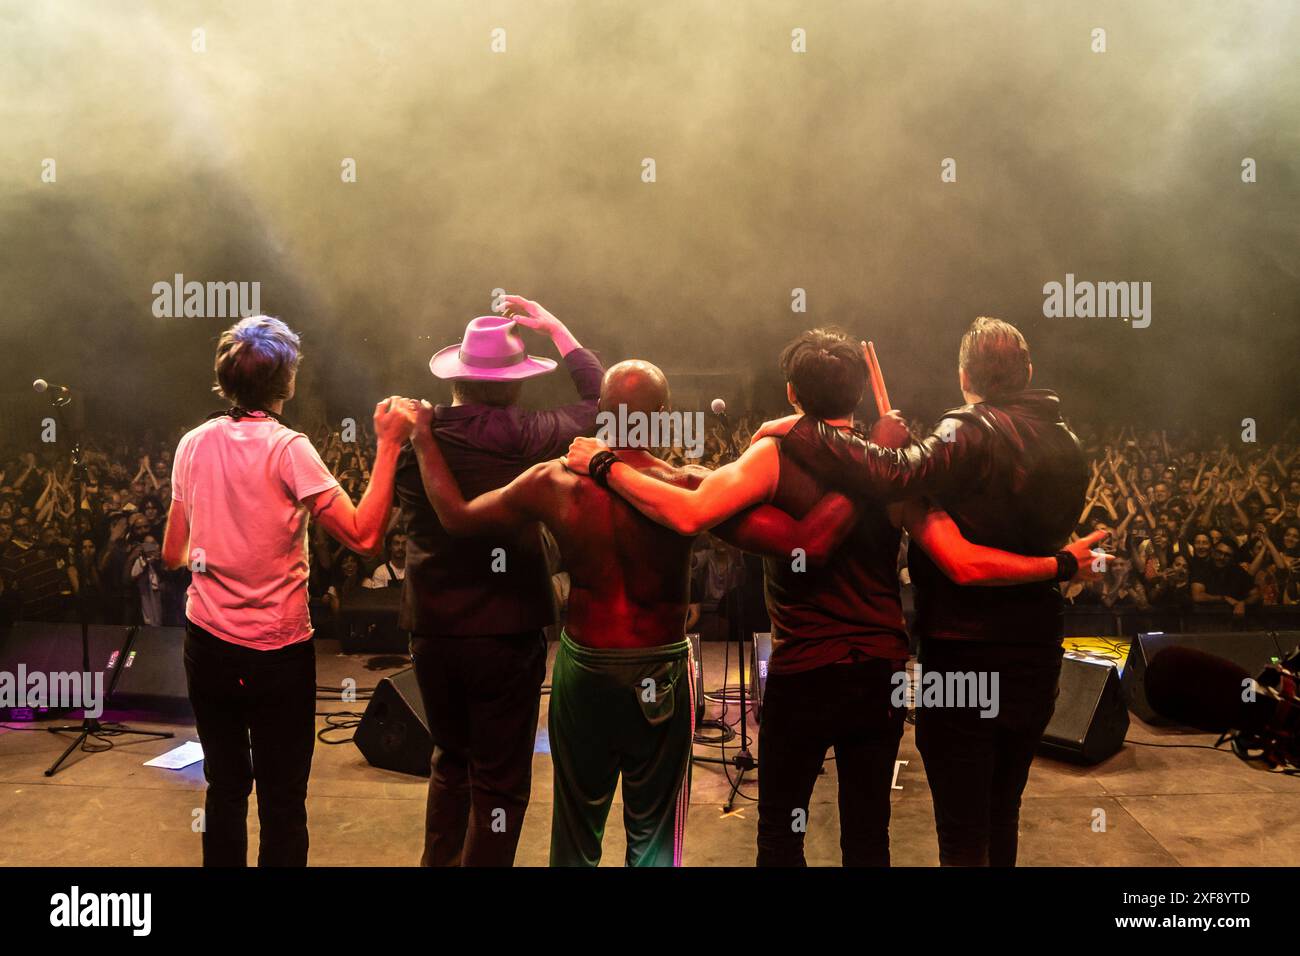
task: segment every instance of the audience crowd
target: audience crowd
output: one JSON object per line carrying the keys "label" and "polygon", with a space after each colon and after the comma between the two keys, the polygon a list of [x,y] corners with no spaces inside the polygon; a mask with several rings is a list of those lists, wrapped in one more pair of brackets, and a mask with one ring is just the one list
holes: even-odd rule
{"label": "audience crowd", "polygon": [[[1111,532],[1105,548],[1116,555],[1102,580],[1065,588],[1071,604],[1140,609],[1210,606],[1245,615],[1258,606],[1300,604],[1300,434],[1293,422],[1274,444],[1249,443],[1239,435],[1206,436],[1194,430],[1153,430],[1132,426],[1104,429],[1075,427],[1090,461],[1090,483],[1078,519],[1078,535],[1101,528]],[[170,457],[180,435],[148,431],[91,438],[85,447],[86,478],[80,509],[68,447],[56,442],[36,448],[0,448],[0,624],[18,620],[76,621],[79,594],[93,623],[182,625],[189,571],[163,568],[159,553],[170,499]],[[349,552],[314,524],[310,536],[310,594],[320,622],[337,622],[340,608],[357,589],[399,587],[405,574],[405,536],[391,528],[382,555],[370,560]],[[746,577],[746,562],[728,547],[705,535],[697,547],[694,560],[692,617],[698,619],[700,608],[716,605]],[[354,501],[367,486],[374,438],[363,432],[347,443],[339,431],[323,426],[309,432],[322,457]],[[763,415],[741,416],[729,430],[716,425],[707,431],[702,456],[687,457],[685,448],[670,449],[669,461],[716,467],[743,451]],[[905,547],[900,555],[900,572],[906,582]],[[565,594],[561,575],[556,594]]]}

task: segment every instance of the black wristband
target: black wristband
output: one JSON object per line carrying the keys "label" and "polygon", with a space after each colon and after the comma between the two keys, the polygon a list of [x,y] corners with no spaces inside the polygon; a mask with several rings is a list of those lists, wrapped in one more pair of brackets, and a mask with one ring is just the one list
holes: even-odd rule
{"label": "black wristband", "polygon": [[1062,550],[1057,552],[1055,556],[1057,564],[1056,581],[1067,581],[1071,579],[1077,574],[1079,567],[1078,559],[1068,550]]}
{"label": "black wristband", "polygon": [[608,473],[619,460],[614,452],[606,449],[599,452],[590,459],[589,466],[589,475],[601,487],[608,488]]}

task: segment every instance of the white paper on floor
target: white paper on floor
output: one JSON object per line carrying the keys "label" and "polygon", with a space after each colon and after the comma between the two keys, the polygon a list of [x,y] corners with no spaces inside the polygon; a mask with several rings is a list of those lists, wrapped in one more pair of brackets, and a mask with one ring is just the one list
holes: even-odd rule
{"label": "white paper on floor", "polygon": [[145,766],[154,766],[174,770],[181,769],[202,760],[204,755],[201,744],[197,741],[188,741],[144,763]]}

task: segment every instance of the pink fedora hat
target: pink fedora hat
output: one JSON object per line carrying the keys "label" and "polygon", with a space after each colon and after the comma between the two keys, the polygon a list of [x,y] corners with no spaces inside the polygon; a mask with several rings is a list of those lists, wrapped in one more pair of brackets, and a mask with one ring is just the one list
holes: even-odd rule
{"label": "pink fedora hat", "polygon": [[476,317],[468,323],[462,343],[442,349],[432,357],[429,364],[432,374],[443,379],[461,379],[491,381],[511,381],[525,379],[555,370],[557,363],[553,360],[528,355],[522,340],[514,331],[515,321],[506,317],[494,315]]}

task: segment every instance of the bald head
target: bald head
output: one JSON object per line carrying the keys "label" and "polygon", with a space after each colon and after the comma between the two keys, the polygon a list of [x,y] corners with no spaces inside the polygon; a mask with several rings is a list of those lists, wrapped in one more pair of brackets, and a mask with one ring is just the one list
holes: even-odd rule
{"label": "bald head", "polygon": [[620,405],[625,405],[628,412],[653,413],[666,408],[670,397],[667,379],[662,370],[653,364],[642,360],[628,360],[616,364],[607,371],[603,379],[599,406],[602,411],[616,412]]}

